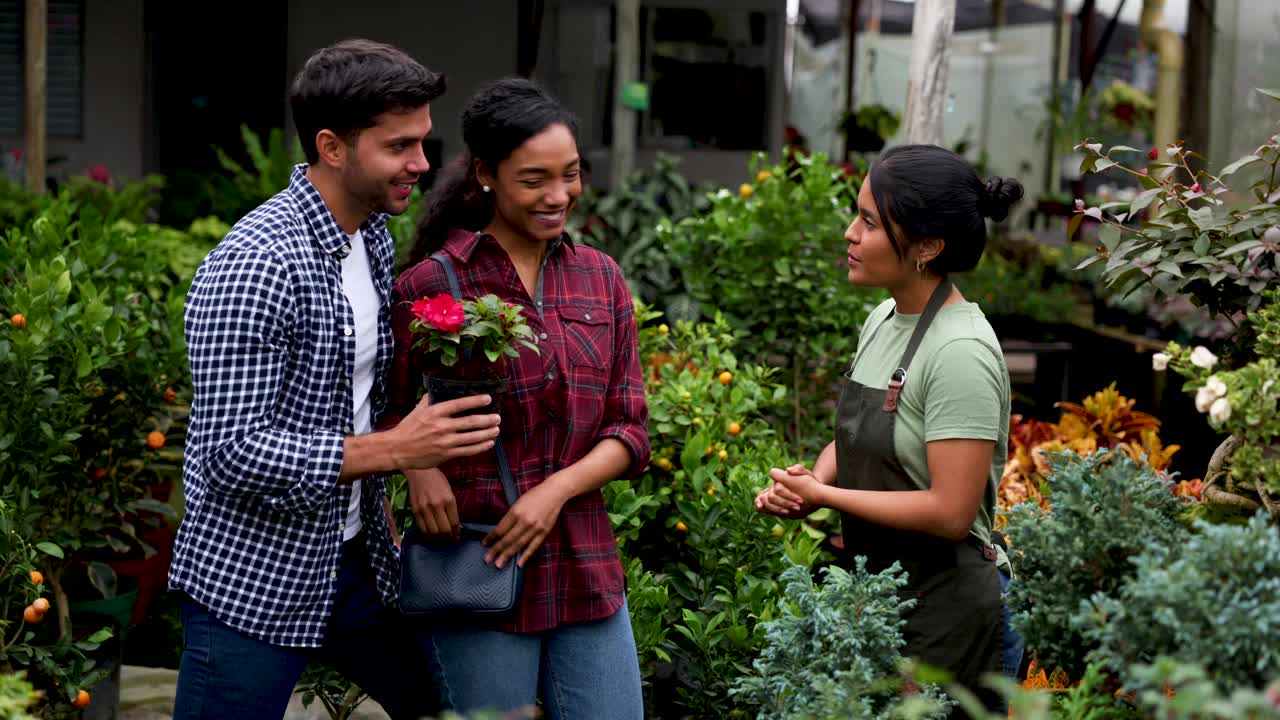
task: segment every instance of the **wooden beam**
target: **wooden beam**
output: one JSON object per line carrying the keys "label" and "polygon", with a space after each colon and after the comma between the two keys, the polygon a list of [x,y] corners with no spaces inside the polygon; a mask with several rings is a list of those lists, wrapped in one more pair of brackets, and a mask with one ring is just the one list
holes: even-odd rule
{"label": "wooden beam", "polygon": [[635,161],[637,112],[623,104],[624,91],[628,83],[636,80],[639,61],[639,0],[615,0],[614,89],[613,126],[610,164],[611,188],[617,190],[632,170]]}
{"label": "wooden beam", "polygon": [[25,134],[24,147],[25,177],[27,189],[32,193],[41,194],[46,190],[47,76],[47,21],[48,17],[47,0],[26,0],[25,13],[25,25],[24,130]]}
{"label": "wooden beam", "polygon": [[[847,58],[845,70],[845,115],[852,114],[856,106],[855,87],[856,77],[858,20],[860,12],[861,0],[846,0],[844,9],[848,12],[846,31],[848,35]],[[851,155],[846,132],[843,154],[844,160],[849,160]]]}
{"label": "wooden beam", "polygon": [[951,40],[953,34],[957,0],[915,0],[905,117],[907,143],[942,144],[943,116],[946,104]]}
{"label": "wooden beam", "polygon": [[[1212,77],[1215,38],[1218,32],[1214,22],[1217,0],[1191,0],[1185,39],[1185,68],[1182,98],[1182,123],[1187,147],[1205,155],[1209,155],[1211,140]],[[1187,157],[1188,162],[1193,170],[1206,169],[1203,160],[1198,157]]]}

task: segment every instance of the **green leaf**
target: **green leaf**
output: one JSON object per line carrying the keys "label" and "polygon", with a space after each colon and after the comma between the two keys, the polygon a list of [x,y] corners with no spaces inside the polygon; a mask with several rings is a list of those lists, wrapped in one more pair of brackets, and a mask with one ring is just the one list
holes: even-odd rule
{"label": "green leaf", "polygon": [[1254,239],[1238,243],[1219,253],[1219,257],[1226,257],[1244,252],[1263,245],[1261,240]]}
{"label": "green leaf", "polygon": [[1072,239],[1080,226],[1085,216],[1083,213],[1076,213],[1069,222],[1067,230],[1067,235],[1068,239]]}
{"label": "green leaf", "polygon": [[69,271],[65,271],[59,275],[54,287],[57,297],[61,301],[65,301],[68,297],[72,288],[70,273]]}
{"label": "green leaf", "polygon": [[1115,161],[1108,159],[1099,159],[1096,163],[1094,170],[1095,173],[1099,173],[1104,171],[1119,164]]}
{"label": "green leaf", "polygon": [[1280,89],[1266,89],[1258,88],[1257,91],[1267,96],[1280,101]]}
{"label": "green leaf", "polygon": [[1259,156],[1250,154],[1242,157],[1224,168],[1219,176],[1224,178],[1236,172],[1245,166],[1261,159]]}
{"label": "green leaf", "polygon": [[1107,153],[1108,157],[1112,152],[1143,152],[1141,150],[1127,146],[1122,145],[1118,145],[1111,148]]}
{"label": "green leaf", "polygon": [[58,545],[48,542],[41,542],[34,545],[37,549],[47,554],[60,559],[65,559],[63,551]]}
{"label": "green leaf", "polygon": [[1201,256],[1207,255],[1210,249],[1211,239],[1208,235],[1200,235],[1195,242],[1193,249],[1196,255]]}
{"label": "green leaf", "polygon": [[1153,202],[1154,198],[1163,192],[1163,188],[1153,188],[1140,193],[1129,203],[1129,215],[1135,215],[1148,207]]}
{"label": "green leaf", "polygon": [[1101,260],[1103,256],[1095,254],[1074,267],[1075,272],[1076,271],[1082,270]]}
{"label": "green leaf", "polygon": [[1175,276],[1181,278],[1183,275],[1181,270],[1176,263],[1167,260],[1158,263],[1156,266],[1157,269]]}
{"label": "green leaf", "polygon": [[1110,252],[1115,250],[1121,238],[1121,232],[1119,228],[1113,225],[1103,225],[1098,234],[1099,242]]}

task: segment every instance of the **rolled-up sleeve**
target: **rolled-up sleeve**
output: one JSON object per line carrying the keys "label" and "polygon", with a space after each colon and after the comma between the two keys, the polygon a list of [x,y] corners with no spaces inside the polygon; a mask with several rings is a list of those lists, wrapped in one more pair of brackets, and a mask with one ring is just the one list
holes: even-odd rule
{"label": "rolled-up sleeve", "polygon": [[608,390],[606,394],[600,439],[612,437],[622,442],[630,452],[633,461],[623,476],[629,479],[638,476],[648,465],[650,458],[650,447],[648,433],[648,410],[644,389],[643,374],[639,356],[634,299],[621,273],[616,268],[611,292],[615,331],[615,342]]}
{"label": "rolled-up sleeve", "polygon": [[283,391],[290,354],[288,333],[295,311],[291,279],[284,263],[265,249],[239,249],[212,254],[196,275],[186,301],[185,332],[200,423],[204,436],[198,460],[200,475],[211,488],[225,495],[265,495],[269,504],[286,511],[307,511],[320,506],[332,494],[344,461],[344,436],[336,431],[291,432],[276,426],[273,412]]}

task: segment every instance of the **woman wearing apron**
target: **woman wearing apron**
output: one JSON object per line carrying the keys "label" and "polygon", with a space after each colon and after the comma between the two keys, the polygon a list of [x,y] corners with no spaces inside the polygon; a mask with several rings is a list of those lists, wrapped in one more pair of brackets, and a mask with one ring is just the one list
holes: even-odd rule
{"label": "woman wearing apron", "polygon": [[982,182],[966,160],[938,146],[908,145],[887,150],[871,169],[857,197],[857,216],[846,232],[850,283],[887,289],[892,296],[869,315],[840,395],[834,439],[810,469],[801,465],[771,471],[774,483],[757,495],[757,510],[795,519],[827,506],[841,512],[846,564],[863,555],[872,573],[898,562],[909,573],[903,594],[916,602],[906,613],[904,655],[948,671],[995,708],[997,702],[981,683],[983,674],[1000,671],[1003,617],[998,563],[1008,563],[991,538],[997,486],[1006,460],[1010,405],[1009,378],[997,338],[977,305],[966,301],[947,276],[974,268],[987,242],[985,216],[1001,221],[1023,193],[1018,181],[999,177]]}

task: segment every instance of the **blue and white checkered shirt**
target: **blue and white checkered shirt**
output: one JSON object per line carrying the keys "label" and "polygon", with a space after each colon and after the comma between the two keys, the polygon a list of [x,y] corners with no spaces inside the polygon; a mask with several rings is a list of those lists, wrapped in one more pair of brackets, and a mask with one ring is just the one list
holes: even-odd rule
{"label": "blue and white checkered shirt", "polygon": [[[323,646],[333,603],[344,525],[353,486],[337,482],[343,463],[344,437],[351,433],[353,418],[352,381],[355,351],[354,315],[342,289],[340,259],[350,252],[349,239],[299,165],[288,187],[240,220],[200,265],[186,299],[184,328],[195,389],[184,464],[185,514],[178,533],[169,578],[170,588],[184,591],[225,624],[268,643],[296,647]],[[384,214],[371,216],[361,228],[368,250],[373,282],[382,302],[371,402],[374,426],[386,408],[385,376],[393,353],[389,303],[394,251]],[[388,605],[395,605],[398,557],[384,509],[385,475],[362,479],[361,519],[378,591]]]}

